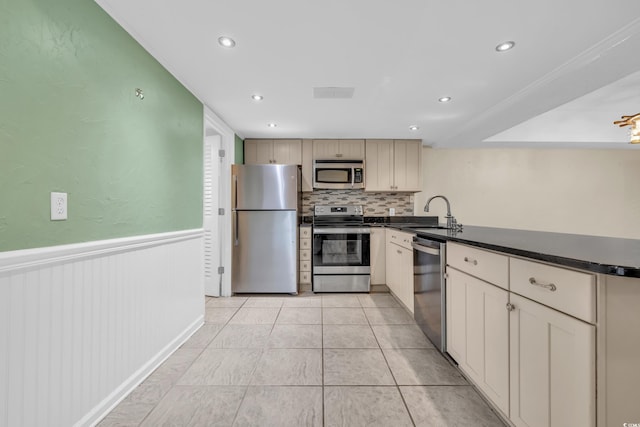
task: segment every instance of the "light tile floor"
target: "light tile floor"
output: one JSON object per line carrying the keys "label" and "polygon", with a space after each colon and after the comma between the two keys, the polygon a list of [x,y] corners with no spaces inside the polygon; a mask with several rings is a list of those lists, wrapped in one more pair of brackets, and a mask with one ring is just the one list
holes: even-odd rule
{"label": "light tile floor", "polygon": [[355,295],[303,293],[297,296],[207,298],[205,324],[104,419],[99,426],[395,426],[505,426],[501,421],[453,366],[428,341],[408,313],[388,294]]}

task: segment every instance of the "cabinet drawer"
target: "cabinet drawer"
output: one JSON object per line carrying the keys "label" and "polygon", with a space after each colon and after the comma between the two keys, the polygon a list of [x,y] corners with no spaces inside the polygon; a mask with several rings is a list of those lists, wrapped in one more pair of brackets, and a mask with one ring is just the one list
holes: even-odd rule
{"label": "cabinet drawer", "polygon": [[311,259],[311,250],[300,250],[300,260],[303,261],[310,261]]}
{"label": "cabinet drawer", "polygon": [[311,282],[311,272],[305,272],[301,271],[299,277],[301,285],[302,284],[310,284]]}
{"label": "cabinet drawer", "polygon": [[312,236],[312,228],[309,226],[301,226],[300,229],[300,238],[303,239],[310,239]]}
{"label": "cabinet drawer", "polygon": [[571,270],[516,258],[510,258],[510,281],[511,291],[590,323],[596,323],[596,288],[595,275]]}
{"label": "cabinet drawer", "polygon": [[455,243],[447,243],[446,252],[447,250],[447,264],[471,275],[491,283],[504,289],[509,289],[509,259],[507,256]]}
{"label": "cabinet drawer", "polygon": [[412,249],[412,244],[411,246],[413,240],[414,234],[404,232],[389,228],[387,228],[387,243],[394,243],[398,245],[407,249]]}
{"label": "cabinet drawer", "polygon": [[303,238],[301,238],[300,241],[300,250],[311,250],[311,239]]}
{"label": "cabinet drawer", "polygon": [[300,265],[299,268],[301,272],[310,272],[311,270],[311,262],[309,261],[300,261]]}

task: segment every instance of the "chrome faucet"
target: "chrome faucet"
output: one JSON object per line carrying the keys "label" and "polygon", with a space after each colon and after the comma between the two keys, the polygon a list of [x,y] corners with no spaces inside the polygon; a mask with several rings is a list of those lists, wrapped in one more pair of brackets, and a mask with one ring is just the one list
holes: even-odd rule
{"label": "chrome faucet", "polygon": [[425,212],[429,212],[429,205],[432,200],[436,198],[441,198],[445,201],[447,208],[447,215],[446,213],[447,223],[446,228],[449,229],[462,230],[462,225],[457,223],[457,221],[451,213],[450,204],[448,200],[445,196],[441,195],[436,195],[429,198],[426,203],[424,209]]}

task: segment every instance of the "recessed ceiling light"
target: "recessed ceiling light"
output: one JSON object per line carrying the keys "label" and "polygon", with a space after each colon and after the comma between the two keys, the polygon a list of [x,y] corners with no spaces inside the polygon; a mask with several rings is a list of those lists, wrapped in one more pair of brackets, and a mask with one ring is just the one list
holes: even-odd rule
{"label": "recessed ceiling light", "polygon": [[415,131],[419,129],[419,127],[415,125],[411,125],[410,127],[409,125],[409,128],[411,131]]}
{"label": "recessed ceiling light", "polygon": [[263,96],[258,94],[255,94],[251,96],[252,99],[256,101],[260,101],[263,100]]}
{"label": "recessed ceiling light", "polygon": [[273,123],[269,123],[267,126],[271,128],[273,128],[277,127],[277,124]]}
{"label": "recessed ceiling light", "polygon": [[495,50],[499,52],[503,52],[511,49],[515,46],[515,42],[511,41],[505,41],[507,42],[500,43],[500,44],[496,46]]}
{"label": "recessed ceiling light", "polygon": [[438,99],[438,101],[443,103],[451,101],[452,98],[448,96],[444,97],[442,97]]}
{"label": "recessed ceiling light", "polygon": [[226,48],[232,48],[235,46],[236,42],[231,38],[227,36],[222,36],[218,38],[218,43],[222,46]]}

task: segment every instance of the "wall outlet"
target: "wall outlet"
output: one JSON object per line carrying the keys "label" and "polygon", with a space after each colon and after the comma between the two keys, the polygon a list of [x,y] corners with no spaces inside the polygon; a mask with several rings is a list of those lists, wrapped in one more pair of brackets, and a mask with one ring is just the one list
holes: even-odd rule
{"label": "wall outlet", "polygon": [[67,220],[67,193],[51,192],[51,220]]}
{"label": "wall outlet", "polygon": [[389,208],[389,216],[395,216],[395,208]]}

